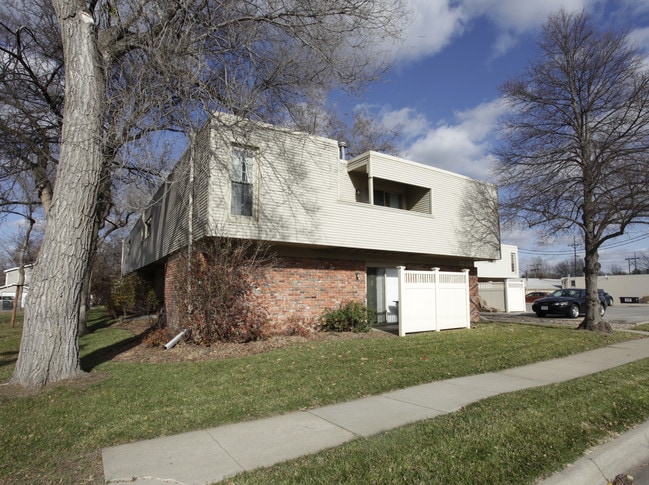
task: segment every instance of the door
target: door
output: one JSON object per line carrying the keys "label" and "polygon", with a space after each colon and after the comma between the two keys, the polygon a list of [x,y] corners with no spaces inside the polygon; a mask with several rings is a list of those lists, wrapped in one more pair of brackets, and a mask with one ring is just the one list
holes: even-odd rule
{"label": "door", "polygon": [[398,323],[398,296],[399,292],[398,283],[398,272],[396,268],[387,268],[367,267],[367,297],[368,307],[373,308],[377,314],[377,325]]}

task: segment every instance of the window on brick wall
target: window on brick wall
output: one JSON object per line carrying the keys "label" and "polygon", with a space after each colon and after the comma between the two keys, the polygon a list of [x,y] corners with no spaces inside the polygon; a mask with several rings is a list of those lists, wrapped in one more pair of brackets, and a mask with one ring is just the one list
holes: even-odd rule
{"label": "window on brick wall", "polygon": [[254,164],[255,159],[253,150],[234,147],[232,153],[231,188],[231,211],[232,215],[252,216],[253,212]]}

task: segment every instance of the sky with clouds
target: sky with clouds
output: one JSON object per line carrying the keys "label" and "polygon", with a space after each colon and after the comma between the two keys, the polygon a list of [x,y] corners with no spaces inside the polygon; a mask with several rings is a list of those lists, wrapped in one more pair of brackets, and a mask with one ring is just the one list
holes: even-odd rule
{"label": "sky with clouds", "polygon": [[[414,16],[405,33],[404,44],[395,55],[397,63],[384,81],[371,87],[367,94],[367,102],[383,125],[399,129],[403,136],[402,153],[406,158],[483,180],[492,180],[493,157],[490,153],[497,120],[505,107],[500,98],[499,86],[506,80],[523,72],[529,61],[534,60],[541,27],[549,15],[563,8],[568,11],[586,10],[602,28],[627,29],[632,40],[647,50],[649,63],[649,0],[407,0]],[[540,256],[552,263],[572,258],[572,236],[551,246],[540,246],[531,230],[503,233],[503,242],[519,245],[522,269],[532,258]],[[647,230],[643,229],[617,241],[601,252],[601,261],[604,269],[613,264],[626,265],[625,258],[637,251],[649,253],[649,238],[637,238]]]}
{"label": "sky with clouds", "polygon": [[[631,39],[649,50],[649,0],[406,0],[413,13],[412,20],[404,33],[404,42],[398,52],[394,52],[396,64],[383,81],[371,86],[364,101],[385,127],[397,127],[403,136],[402,154],[409,159],[484,180],[490,180],[494,161],[490,153],[497,119],[504,109],[498,87],[506,80],[522,72],[529,61],[534,59],[541,27],[548,15],[562,8],[572,12],[584,9],[604,28],[624,28],[629,30]],[[532,258],[540,256],[552,264],[572,257],[572,236],[551,246],[540,246],[531,231],[503,232],[503,243],[519,245],[521,268],[525,268]],[[626,265],[626,258],[637,252],[649,253],[649,240],[640,232],[618,240],[601,252],[601,261],[604,269],[613,264]]]}

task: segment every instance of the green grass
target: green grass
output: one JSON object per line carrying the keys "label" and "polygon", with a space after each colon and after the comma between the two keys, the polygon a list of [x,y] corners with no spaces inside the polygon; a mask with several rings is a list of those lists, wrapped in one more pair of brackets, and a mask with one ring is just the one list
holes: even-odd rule
{"label": "green grass", "polygon": [[649,415],[649,359],[567,383],[497,396],[471,405],[455,413],[404,427],[366,439],[360,439],[340,447],[271,467],[229,478],[226,483],[241,485],[246,484],[307,483],[319,484],[342,483],[477,484],[534,484],[538,478],[551,473],[576,460],[589,448],[605,439],[646,420]]}
{"label": "green grass", "polygon": [[643,323],[645,324],[640,324],[635,326],[633,330],[649,331],[649,323]]}
{"label": "green grass", "polygon": [[[100,449],[107,446],[256,418],[348,400],[434,380],[493,371],[592,349],[638,336],[620,333],[603,335],[569,329],[506,324],[480,324],[474,329],[415,335],[402,338],[345,340],[300,344],[258,355],[217,361],[169,363],[124,363],[111,360],[115,348],[129,343],[133,337],[123,330],[111,328],[105,315],[95,311],[91,316],[91,333],[80,340],[82,364],[94,378],[60,385],[24,397],[0,397],[0,483],[102,483]],[[0,379],[9,380],[19,345],[20,329],[2,325],[0,329]],[[416,460],[396,455],[393,467],[400,467],[399,459]],[[413,435],[419,433],[419,425],[407,428]],[[469,420],[492,420],[476,416]],[[518,440],[530,437],[522,433]]]}

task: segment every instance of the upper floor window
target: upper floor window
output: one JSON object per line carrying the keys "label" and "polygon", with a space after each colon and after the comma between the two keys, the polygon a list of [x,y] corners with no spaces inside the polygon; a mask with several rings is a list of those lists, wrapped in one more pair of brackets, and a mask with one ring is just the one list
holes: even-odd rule
{"label": "upper floor window", "polygon": [[399,209],[402,208],[401,201],[401,194],[397,193],[380,190],[374,190],[373,194],[374,204],[380,206],[395,208]]}
{"label": "upper floor window", "polygon": [[236,215],[253,216],[253,210],[254,154],[252,151],[241,148],[233,148],[232,157],[231,184],[231,190],[232,194],[231,203],[231,214]]}
{"label": "upper floor window", "polygon": [[514,253],[510,253],[511,271],[512,273],[516,273],[517,272],[516,265],[516,254]]}

